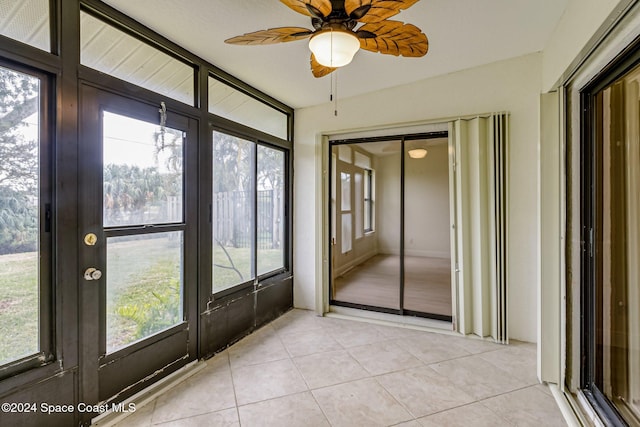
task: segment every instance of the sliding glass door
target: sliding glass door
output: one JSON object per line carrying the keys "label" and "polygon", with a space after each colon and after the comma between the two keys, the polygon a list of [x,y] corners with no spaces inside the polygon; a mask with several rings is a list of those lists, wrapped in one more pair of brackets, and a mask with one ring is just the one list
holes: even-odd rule
{"label": "sliding glass door", "polygon": [[448,142],[446,138],[429,140],[416,140],[406,141],[404,145],[404,167],[403,171],[404,205],[404,256],[403,260],[404,272],[404,284],[403,303],[404,309],[411,312],[428,313],[442,317],[452,316],[451,263],[450,213],[449,162]]}
{"label": "sliding glass door", "polygon": [[400,236],[399,232],[400,220],[400,141],[390,141],[376,144],[351,144],[335,145],[332,149],[333,167],[332,191],[333,195],[332,218],[333,229],[332,247],[333,273],[332,300],[348,306],[363,307],[375,307],[383,311],[400,309]]}
{"label": "sliding glass door", "polygon": [[583,254],[583,288],[585,295],[583,333],[583,385],[587,394],[607,419],[623,419],[634,426],[640,423],[640,266],[640,183],[640,65],[613,80],[605,82],[583,97],[589,114],[587,120],[592,125],[584,149],[582,177],[583,183],[583,222],[587,247]]}
{"label": "sliding glass door", "polygon": [[395,138],[376,138],[364,141],[357,140],[334,142],[331,149],[331,233],[332,263],[331,304],[392,313],[424,316],[451,321],[452,313],[449,188],[449,165],[448,140],[445,134],[414,135]]}

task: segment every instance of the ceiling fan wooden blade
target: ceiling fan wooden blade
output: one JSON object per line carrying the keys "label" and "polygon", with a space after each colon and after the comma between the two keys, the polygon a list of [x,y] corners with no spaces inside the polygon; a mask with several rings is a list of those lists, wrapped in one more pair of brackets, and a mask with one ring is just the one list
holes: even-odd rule
{"label": "ceiling fan wooden blade", "polygon": [[397,21],[383,21],[383,22],[367,24],[362,26],[359,30],[367,33],[373,33],[377,37],[361,37],[360,42],[361,48],[365,50],[398,56],[413,57],[423,57],[428,51],[429,44],[426,35],[416,26]]}
{"label": "ceiling fan wooden blade", "polygon": [[312,52],[310,60],[311,69],[314,77],[318,78],[323,77],[331,73],[338,68],[327,67],[319,63]]}
{"label": "ceiling fan wooden blade", "polygon": [[[419,0],[345,0],[344,7],[347,15],[360,22],[365,23],[373,23],[380,22],[396,15],[402,10],[406,9],[415,4]],[[360,15],[364,12],[363,16]]]}
{"label": "ceiling fan wooden blade", "polygon": [[314,32],[306,28],[298,27],[278,27],[280,28],[275,28],[248,33],[225,40],[225,43],[244,45],[262,45],[293,41],[303,39],[308,37]]}
{"label": "ceiling fan wooden blade", "polygon": [[331,0],[279,0],[284,4],[295,11],[304,15],[305,15],[322,19],[328,16],[332,10],[332,5]]}

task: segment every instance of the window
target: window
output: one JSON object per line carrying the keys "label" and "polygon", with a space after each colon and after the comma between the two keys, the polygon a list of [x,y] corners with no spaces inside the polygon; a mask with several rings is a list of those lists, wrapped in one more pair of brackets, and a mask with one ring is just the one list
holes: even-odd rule
{"label": "window", "polygon": [[364,221],[363,225],[365,233],[373,231],[373,188],[373,171],[369,169],[364,169]]}
{"label": "window", "polygon": [[104,73],[164,95],[190,105],[194,105],[195,94],[194,75],[194,68],[189,65],[83,11],[81,15],[81,64]]}
{"label": "window", "polygon": [[264,146],[258,146],[257,157],[257,217],[258,221],[257,230],[258,243],[257,254],[257,269],[258,275],[285,268],[284,245],[284,230],[286,226],[284,211],[285,205],[285,155],[284,151]]}
{"label": "window", "polygon": [[49,10],[50,0],[24,0],[20,1],[10,0],[0,0],[0,34],[14,39],[48,52],[51,46],[50,35]]}
{"label": "window", "polygon": [[220,132],[213,131],[213,191],[212,214],[213,244],[213,292],[216,293],[252,282],[258,276],[285,269],[285,235],[286,157],[284,151]]}
{"label": "window", "polygon": [[49,151],[45,133],[47,128],[42,111],[45,99],[47,81],[45,77],[26,71],[0,66],[0,330],[12,332],[0,334],[0,366],[23,359],[28,360],[43,357],[48,358],[51,351],[49,334],[50,314],[49,296],[50,292],[51,197],[48,188],[50,183],[48,165]]}
{"label": "window", "polygon": [[237,89],[213,77],[209,77],[209,112],[276,137],[286,140],[288,133],[288,116],[284,113],[261,101],[244,93]]}
{"label": "window", "polygon": [[363,224],[364,220],[363,215],[364,202],[363,195],[363,174],[360,172],[356,172],[354,175],[354,197],[355,207],[354,211],[355,219],[355,239],[361,239],[364,235],[364,228]]}
{"label": "window", "polygon": [[341,192],[341,237],[342,244],[341,247],[342,255],[349,252],[353,249],[352,232],[353,223],[352,225],[351,196],[351,173],[347,172],[340,172]]}
{"label": "window", "polygon": [[254,151],[255,143],[237,137],[214,131],[213,136],[213,201],[212,212],[213,234],[213,289],[214,293],[248,282],[255,278],[254,260],[254,198],[255,190],[254,172],[255,156]]}
{"label": "window", "polygon": [[585,294],[583,346],[583,386],[588,397],[604,417],[612,420],[622,419],[633,425],[640,423],[640,228],[638,220],[640,213],[640,65],[615,80],[603,84],[585,97],[593,129],[585,149],[585,160],[582,172],[584,194],[583,221],[588,248],[583,255],[583,290]]}

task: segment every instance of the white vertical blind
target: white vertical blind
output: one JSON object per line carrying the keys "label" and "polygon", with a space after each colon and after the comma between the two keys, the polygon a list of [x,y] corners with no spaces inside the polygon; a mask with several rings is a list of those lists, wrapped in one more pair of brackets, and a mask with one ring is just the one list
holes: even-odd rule
{"label": "white vertical blind", "polygon": [[455,152],[455,183],[456,275],[456,298],[458,303],[456,325],[460,332],[466,334],[473,333],[481,337],[492,336],[497,342],[508,343],[507,314],[508,291],[506,282],[507,274],[507,186],[508,114],[493,114],[487,117],[478,117],[468,120],[459,119],[452,123],[450,136]]}

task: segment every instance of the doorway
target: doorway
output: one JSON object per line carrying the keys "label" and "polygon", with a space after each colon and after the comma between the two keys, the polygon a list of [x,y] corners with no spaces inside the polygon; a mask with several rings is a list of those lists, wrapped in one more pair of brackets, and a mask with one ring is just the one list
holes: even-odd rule
{"label": "doorway", "polygon": [[331,245],[330,303],[334,305],[404,315],[426,317],[448,321],[452,321],[452,274],[451,223],[453,216],[450,207],[451,193],[454,187],[450,184],[448,132],[433,133],[336,141],[330,141]]}
{"label": "doorway", "polygon": [[80,247],[81,277],[81,383],[83,400],[89,404],[110,401],[118,401],[195,359],[197,354],[197,240],[197,187],[197,158],[196,121],[159,106],[139,102],[88,86],[82,86],[82,97],[79,195],[81,200],[80,224],[83,241]]}

